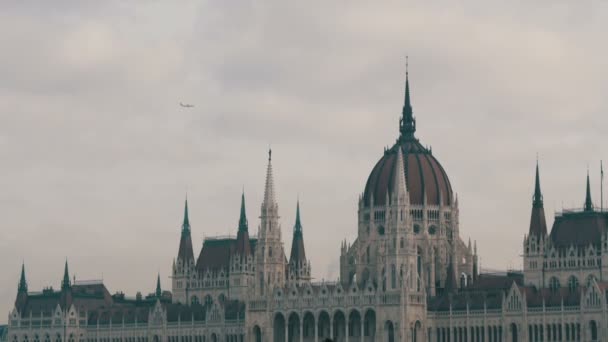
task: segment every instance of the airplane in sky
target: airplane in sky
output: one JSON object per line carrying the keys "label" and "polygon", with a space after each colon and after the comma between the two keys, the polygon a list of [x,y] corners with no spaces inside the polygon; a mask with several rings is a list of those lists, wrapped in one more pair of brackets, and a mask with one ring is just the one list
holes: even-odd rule
{"label": "airplane in sky", "polygon": [[191,108],[196,107],[192,104],[185,104],[181,102],[179,103],[181,107],[186,108]]}

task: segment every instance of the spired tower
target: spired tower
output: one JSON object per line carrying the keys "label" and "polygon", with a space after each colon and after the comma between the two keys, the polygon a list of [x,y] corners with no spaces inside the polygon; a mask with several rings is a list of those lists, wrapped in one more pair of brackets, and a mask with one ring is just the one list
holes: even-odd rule
{"label": "spired tower", "polygon": [[[394,145],[384,150],[384,154],[372,169],[359,200],[357,239],[350,245],[344,241],[341,252],[341,280],[344,285],[374,286],[383,291],[391,291],[406,288],[410,291],[419,291],[429,297],[443,293],[451,272],[455,275],[457,286],[467,286],[473,282],[478,271],[478,261],[471,243],[465,244],[460,237],[458,201],[444,168],[434,156],[431,148],[422,145],[416,135],[417,124],[413,112],[410,94],[409,75],[406,71],[404,103],[399,124],[399,136]],[[453,270],[448,272],[449,264]]]}
{"label": "spired tower", "polygon": [[545,252],[548,243],[547,228],[544,210],[543,199],[540,184],[539,167],[537,161],[535,179],[535,188],[532,203],[532,207],[530,223],[528,235],[524,237],[524,260],[523,264],[524,270],[524,278],[526,285],[533,285],[537,287],[544,287],[543,280],[543,265]]}
{"label": "spired tower", "polygon": [[174,260],[172,270],[172,278],[173,300],[178,303],[188,303],[189,293],[189,287],[190,279],[195,276],[195,263],[193,250],[192,246],[191,229],[189,221],[188,208],[188,202],[186,198],[185,202],[184,215],[181,231],[181,235],[178,253],[177,260]]}
{"label": "spired tower", "polygon": [[274,287],[281,287],[285,285],[287,267],[287,262],[282,243],[281,228],[279,221],[278,205],[276,201],[275,195],[271,155],[273,151],[269,150],[269,154],[264,196],[263,202],[261,206],[261,223],[259,229],[257,245],[255,249],[256,271],[256,294],[261,295],[271,292]]}
{"label": "spired tower", "polygon": [[235,248],[230,260],[230,270],[229,274],[230,278],[229,297],[232,299],[244,299],[253,284],[254,278],[254,262],[248,230],[248,221],[246,215],[244,191],[241,200],[241,207]]}
{"label": "spired tower", "polygon": [[306,257],[300,213],[300,208],[299,201],[298,199],[296,213],[296,219],[294,227],[291,251],[288,267],[288,282],[296,286],[299,286],[310,281],[311,277],[311,267],[310,262]]}

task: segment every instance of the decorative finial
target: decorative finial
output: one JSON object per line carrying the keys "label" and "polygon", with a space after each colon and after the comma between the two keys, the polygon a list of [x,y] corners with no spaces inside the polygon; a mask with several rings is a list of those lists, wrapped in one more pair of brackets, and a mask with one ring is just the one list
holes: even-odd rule
{"label": "decorative finial", "polygon": [[269,146],[268,157],[269,155],[268,160],[271,161],[272,151],[270,147]]}
{"label": "decorative finial", "polygon": [[409,65],[408,61],[409,57],[410,56],[406,55],[406,77],[408,74],[408,63]]}

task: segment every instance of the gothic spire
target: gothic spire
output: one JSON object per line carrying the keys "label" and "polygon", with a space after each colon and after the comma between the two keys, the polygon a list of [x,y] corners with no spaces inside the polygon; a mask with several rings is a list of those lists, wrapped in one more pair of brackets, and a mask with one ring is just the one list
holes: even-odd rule
{"label": "gothic spire", "polygon": [[409,76],[407,56],[406,57],[406,74],[405,95],[404,104],[402,112],[402,117],[400,121],[400,126],[401,138],[408,139],[413,139],[416,128],[416,120],[413,116],[413,110],[411,104],[410,95],[409,80]]}
{"label": "gothic spire", "polygon": [[251,254],[251,250],[249,237],[248,232],[248,222],[246,216],[245,202],[244,191],[243,191],[241,199],[241,205],[239,223],[237,234],[236,245],[236,251],[241,257],[245,258]]}
{"label": "gothic spire", "polygon": [[69,275],[67,258],[66,260],[65,263],[64,273],[62,282],[61,287],[62,290],[68,290],[71,286]]}
{"label": "gothic spire", "polygon": [[160,274],[157,275],[157,280],[155,294],[157,298],[160,298],[162,294],[160,278]]}
{"label": "gothic spire", "polygon": [[584,211],[593,211],[593,205],[592,201],[591,196],[590,184],[589,171],[587,171],[586,190],[586,196],[585,200]]}
{"label": "gothic spire", "polygon": [[546,222],[543,205],[543,198],[540,186],[539,165],[537,159],[535,178],[535,192],[534,190],[532,209],[529,230],[529,236],[535,236],[538,238],[543,237],[547,235],[547,229]]}
{"label": "gothic spire", "polygon": [[184,215],[182,227],[182,235],[190,235],[190,227],[188,211],[188,201],[186,197],[185,204]]}
{"label": "gothic spire", "polygon": [[178,260],[181,260],[184,264],[191,261],[192,262],[194,261],[194,257],[192,245],[191,232],[191,228],[189,220],[188,207],[188,202],[187,197],[185,201],[183,224],[182,225],[181,235],[178,253]]}
{"label": "gothic spire", "polygon": [[393,172],[392,189],[391,190],[393,198],[390,200],[399,202],[405,200],[407,195],[407,186],[405,177],[404,162],[403,152],[400,144],[396,145],[397,150],[397,154],[394,168]]}
{"label": "gothic spire", "polygon": [[303,237],[303,233],[300,216],[299,200],[297,201],[296,218],[294,229],[292,243],[291,252],[289,261],[291,265],[297,265],[301,266],[306,260],[305,250],[304,245]]}
{"label": "gothic spire", "polygon": [[536,169],[535,184],[535,188],[533,200],[533,207],[536,208],[543,208],[543,197],[541,191],[540,183],[539,168],[538,161],[537,159]]}
{"label": "gothic spire", "polygon": [[266,180],[265,186],[263,206],[269,207],[274,205],[276,203],[274,187],[273,173],[272,166],[272,162],[271,158],[272,152],[269,148],[268,157],[268,162]]}
{"label": "gothic spire", "polygon": [[23,262],[21,272],[20,281],[18,287],[18,293],[27,293],[28,289],[25,274],[25,269],[24,264]]}
{"label": "gothic spire", "polygon": [[241,205],[239,222],[238,231],[248,231],[248,223],[246,215],[244,191],[243,190],[241,201]]}
{"label": "gothic spire", "polygon": [[300,216],[300,209],[299,200],[298,198],[297,204],[296,215],[296,219],[294,227],[294,231],[297,232],[302,232],[302,228]]}

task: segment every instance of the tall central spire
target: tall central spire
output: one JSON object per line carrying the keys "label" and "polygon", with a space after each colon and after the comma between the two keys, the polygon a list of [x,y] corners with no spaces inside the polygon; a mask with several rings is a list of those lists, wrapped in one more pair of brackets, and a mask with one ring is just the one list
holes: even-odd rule
{"label": "tall central spire", "polygon": [[410,98],[409,78],[408,61],[406,55],[406,74],[405,95],[404,104],[402,112],[402,116],[400,120],[400,131],[402,139],[414,139],[414,134],[416,130],[416,120],[413,116],[413,111]]}
{"label": "tall central spire", "polygon": [[587,170],[586,189],[586,195],[584,207],[584,211],[593,211],[593,205],[591,197],[590,182],[589,173]]}
{"label": "tall central spire", "polygon": [[272,150],[269,149],[268,156],[268,162],[266,180],[264,195],[264,199],[263,206],[269,207],[275,205],[275,196],[274,185],[272,165]]}

